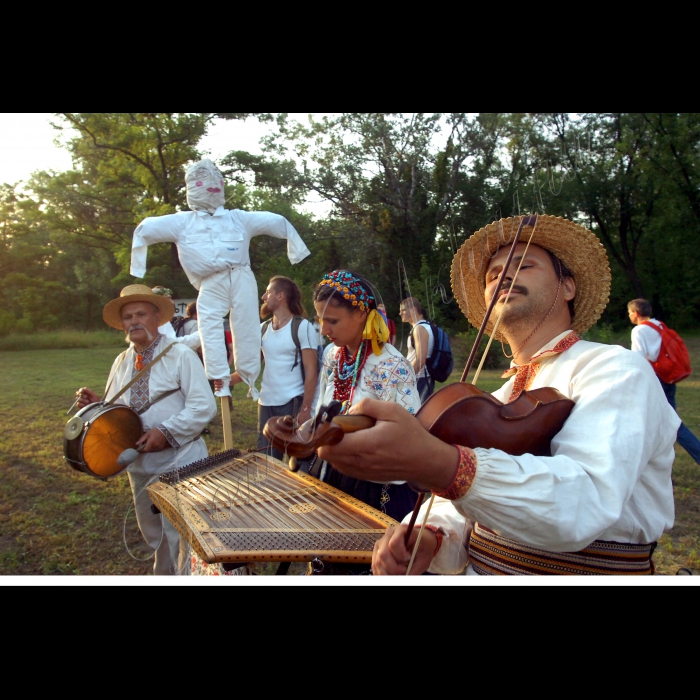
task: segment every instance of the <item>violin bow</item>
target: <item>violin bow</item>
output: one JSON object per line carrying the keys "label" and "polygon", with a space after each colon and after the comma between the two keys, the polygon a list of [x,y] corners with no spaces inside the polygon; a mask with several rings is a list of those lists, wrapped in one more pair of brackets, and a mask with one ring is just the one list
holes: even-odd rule
{"label": "violin bow", "polygon": [[[506,277],[514,254],[515,248],[520,241],[522,229],[530,224],[533,228],[526,246],[529,246],[537,224],[538,213],[527,216],[523,216],[511,245],[505,264],[499,276],[497,290],[500,290]],[[469,356],[460,381],[464,383],[472,365],[481,340],[489,321],[491,313],[498,298],[497,291],[492,297],[486,311]],[[411,556],[405,575],[409,575],[416,555],[435,496],[432,492]],[[425,493],[421,493],[415,504],[404,539],[404,544],[408,549],[408,543],[420,509],[425,501]],[[505,302],[494,326],[494,330],[485,349],[473,383],[476,384],[479,375],[502,315],[505,309]],[[511,282],[506,298],[507,302],[525,256],[523,256]]]}

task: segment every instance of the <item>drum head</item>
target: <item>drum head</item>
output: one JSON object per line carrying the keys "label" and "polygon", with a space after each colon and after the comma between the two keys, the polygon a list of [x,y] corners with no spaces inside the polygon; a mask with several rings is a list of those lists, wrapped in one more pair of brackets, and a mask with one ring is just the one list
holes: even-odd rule
{"label": "drum head", "polygon": [[115,476],[127,468],[117,463],[117,459],[123,451],[129,448],[136,449],[136,443],[143,433],[142,421],[135,412],[127,406],[117,405],[109,405],[91,421],[83,440],[82,449],[82,456],[89,469],[89,473],[101,478],[109,478]]}

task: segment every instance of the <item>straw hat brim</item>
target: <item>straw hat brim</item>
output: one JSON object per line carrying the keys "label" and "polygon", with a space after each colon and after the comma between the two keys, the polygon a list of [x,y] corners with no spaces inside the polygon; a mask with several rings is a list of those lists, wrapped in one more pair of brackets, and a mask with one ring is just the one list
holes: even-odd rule
{"label": "straw hat brim", "polygon": [[147,302],[156,306],[160,313],[160,326],[171,320],[175,313],[175,308],[173,302],[167,297],[155,294],[145,285],[132,285],[123,289],[119,298],[113,300],[107,303],[103,310],[103,320],[110,326],[117,329],[122,330],[123,326],[121,318],[121,310],[124,305],[135,302]]}
{"label": "straw hat brim", "polygon": [[[596,323],[607,305],[610,293],[611,275],[607,254],[600,240],[588,229],[562,217],[539,215],[531,242],[549,251],[559,258],[572,273],[576,284],[572,329],[581,335]],[[473,326],[480,328],[487,308],[484,296],[485,286],[485,275],[489,262],[501,247],[512,243],[522,218],[518,216],[495,221],[476,232],[461,246],[453,260],[451,275],[452,290],[462,311]],[[532,233],[532,226],[525,225],[521,233],[520,242],[527,243]],[[491,336],[495,317],[489,321],[486,331]],[[505,340],[499,330],[496,339]],[[518,267],[512,261],[513,271]]]}

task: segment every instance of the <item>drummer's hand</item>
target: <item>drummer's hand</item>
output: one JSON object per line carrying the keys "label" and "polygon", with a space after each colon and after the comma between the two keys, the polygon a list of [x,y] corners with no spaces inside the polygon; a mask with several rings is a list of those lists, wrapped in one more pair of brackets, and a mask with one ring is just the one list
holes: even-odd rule
{"label": "drummer's hand", "polygon": [[420,423],[418,419],[396,403],[371,399],[364,399],[350,409],[350,414],[360,414],[373,417],[378,421],[372,428],[345,434],[338,445],[320,447],[317,455],[343,474],[359,479],[383,482],[404,481],[412,482],[423,488],[437,492],[444,491],[452,485],[459,463],[459,453],[457,448],[431,435]]}
{"label": "drummer's hand", "polygon": [[141,452],[155,452],[160,451],[169,446],[168,441],[163,432],[162,432],[157,428],[152,428],[143,435],[136,443],[137,449]]}
{"label": "drummer's hand", "polygon": [[76,392],[76,396],[78,400],[77,406],[81,409],[90,404],[95,403],[101,401],[101,397],[86,387],[82,387]]}
{"label": "drummer's hand", "polygon": [[[396,527],[389,527],[381,539],[375,543],[372,560],[372,574],[377,575],[405,575],[409,564],[413,547],[418,535],[419,527],[414,527],[409,542],[408,550],[403,542],[408,526],[403,524]],[[428,568],[432,560],[434,551],[437,545],[437,536],[431,530],[425,529],[422,535],[418,551],[411,567],[410,575],[419,575],[424,573]]]}

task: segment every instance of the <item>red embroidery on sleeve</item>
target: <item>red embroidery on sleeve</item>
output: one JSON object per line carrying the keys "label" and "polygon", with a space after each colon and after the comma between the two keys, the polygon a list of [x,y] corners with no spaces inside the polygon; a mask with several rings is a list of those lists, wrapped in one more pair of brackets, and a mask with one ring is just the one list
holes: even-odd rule
{"label": "red embroidery on sleeve", "polygon": [[447,490],[438,493],[434,491],[435,495],[450,500],[456,500],[464,496],[470,489],[476,474],[477,466],[477,456],[471,448],[455,445],[459,451],[459,463],[453,484]]}

